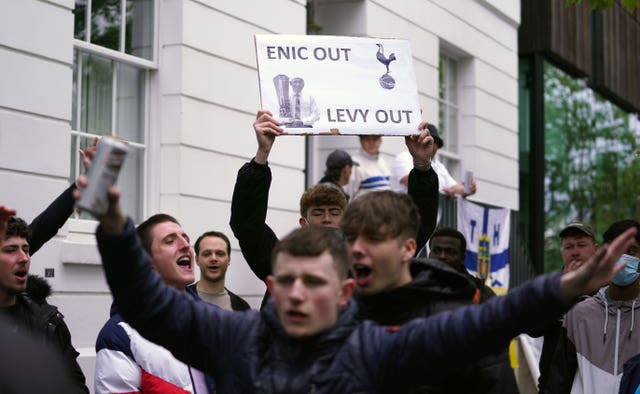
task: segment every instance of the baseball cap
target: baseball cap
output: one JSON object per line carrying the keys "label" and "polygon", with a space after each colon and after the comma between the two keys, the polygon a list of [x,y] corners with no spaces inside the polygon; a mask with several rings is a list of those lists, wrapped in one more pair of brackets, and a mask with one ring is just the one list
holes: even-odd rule
{"label": "baseball cap", "polygon": [[443,139],[439,136],[439,132],[437,127],[431,124],[428,124],[427,127],[430,133],[438,147],[438,148],[442,148],[444,144]]}
{"label": "baseball cap", "polygon": [[595,233],[593,229],[589,226],[583,223],[579,222],[572,222],[565,227],[559,234],[560,239],[570,235],[569,233],[571,232],[575,233],[576,232],[571,230],[576,230],[590,237],[595,240]]}
{"label": "baseball cap", "polygon": [[354,161],[353,161],[350,155],[346,152],[340,149],[336,149],[327,157],[326,162],[326,168],[341,168],[347,165],[354,165],[358,166],[360,164]]}

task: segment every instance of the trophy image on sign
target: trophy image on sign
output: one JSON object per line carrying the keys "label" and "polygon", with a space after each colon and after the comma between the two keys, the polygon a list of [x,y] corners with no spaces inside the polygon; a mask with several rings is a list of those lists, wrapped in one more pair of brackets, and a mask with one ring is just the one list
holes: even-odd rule
{"label": "trophy image on sign", "polygon": [[276,93],[278,98],[279,108],[279,117],[289,119],[292,117],[291,112],[291,103],[289,93],[289,77],[283,74],[279,74],[273,78]]}

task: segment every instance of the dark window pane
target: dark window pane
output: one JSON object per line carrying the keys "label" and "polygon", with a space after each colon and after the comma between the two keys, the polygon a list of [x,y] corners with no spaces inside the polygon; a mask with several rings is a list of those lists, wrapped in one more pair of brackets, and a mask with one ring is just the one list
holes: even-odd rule
{"label": "dark window pane", "polygon": [[75,0],[74,17],[74,38],[82,40],[86,40],[86,14],[87,0]]}
{"label": "dark window pane", "polygon": [[115,50],[120,50],[121,8],[121,0],[92,0],[91,16],[92,20],[91,43]]}

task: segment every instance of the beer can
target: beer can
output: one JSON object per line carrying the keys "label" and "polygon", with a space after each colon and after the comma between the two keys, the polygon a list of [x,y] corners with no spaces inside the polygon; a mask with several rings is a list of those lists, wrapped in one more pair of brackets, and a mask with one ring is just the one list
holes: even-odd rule
{"label": "beer can", "polygon": [[88,184],[86,188],[82,190],[81,197],[77,204],[80,209],[90,212],[94,215],[104,215],[108,209],[108,204],[107,192],[108,188],[115,184],[129,149],[128,145],[124,142],[110,137],[102,137],[98,142],[96,149],[96,153],[93,159],[87,175]]}

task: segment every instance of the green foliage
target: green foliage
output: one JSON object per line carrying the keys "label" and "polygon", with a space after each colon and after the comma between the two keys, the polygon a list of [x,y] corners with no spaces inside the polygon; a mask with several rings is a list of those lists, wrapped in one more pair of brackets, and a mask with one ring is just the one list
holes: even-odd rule
{"label": "green foliage", "polygon": [[621,219],[634,218],[638,195],[640,195],[640,162],[635,155],[638,145],[637,139],[640,129],[628,114],[595,94],[583,81],[572,78],[547,63],[545,70],[545,226],[545,271],[561,268],[558,232],[570,221],[579,220],[591,224],[598,234],[602,234],[611,223]]}
{"label": "green foliage", "polygon": [[[592,9],[606,9],[612,6],[615,2],[615,0],[589,0],[590,5]],[[640,7],[640,0],[621,0],[622,5],[629,10],[632,11],[639,7]],[[583,3],[583,0],[567,0],[567,4],[579,4]]]}

